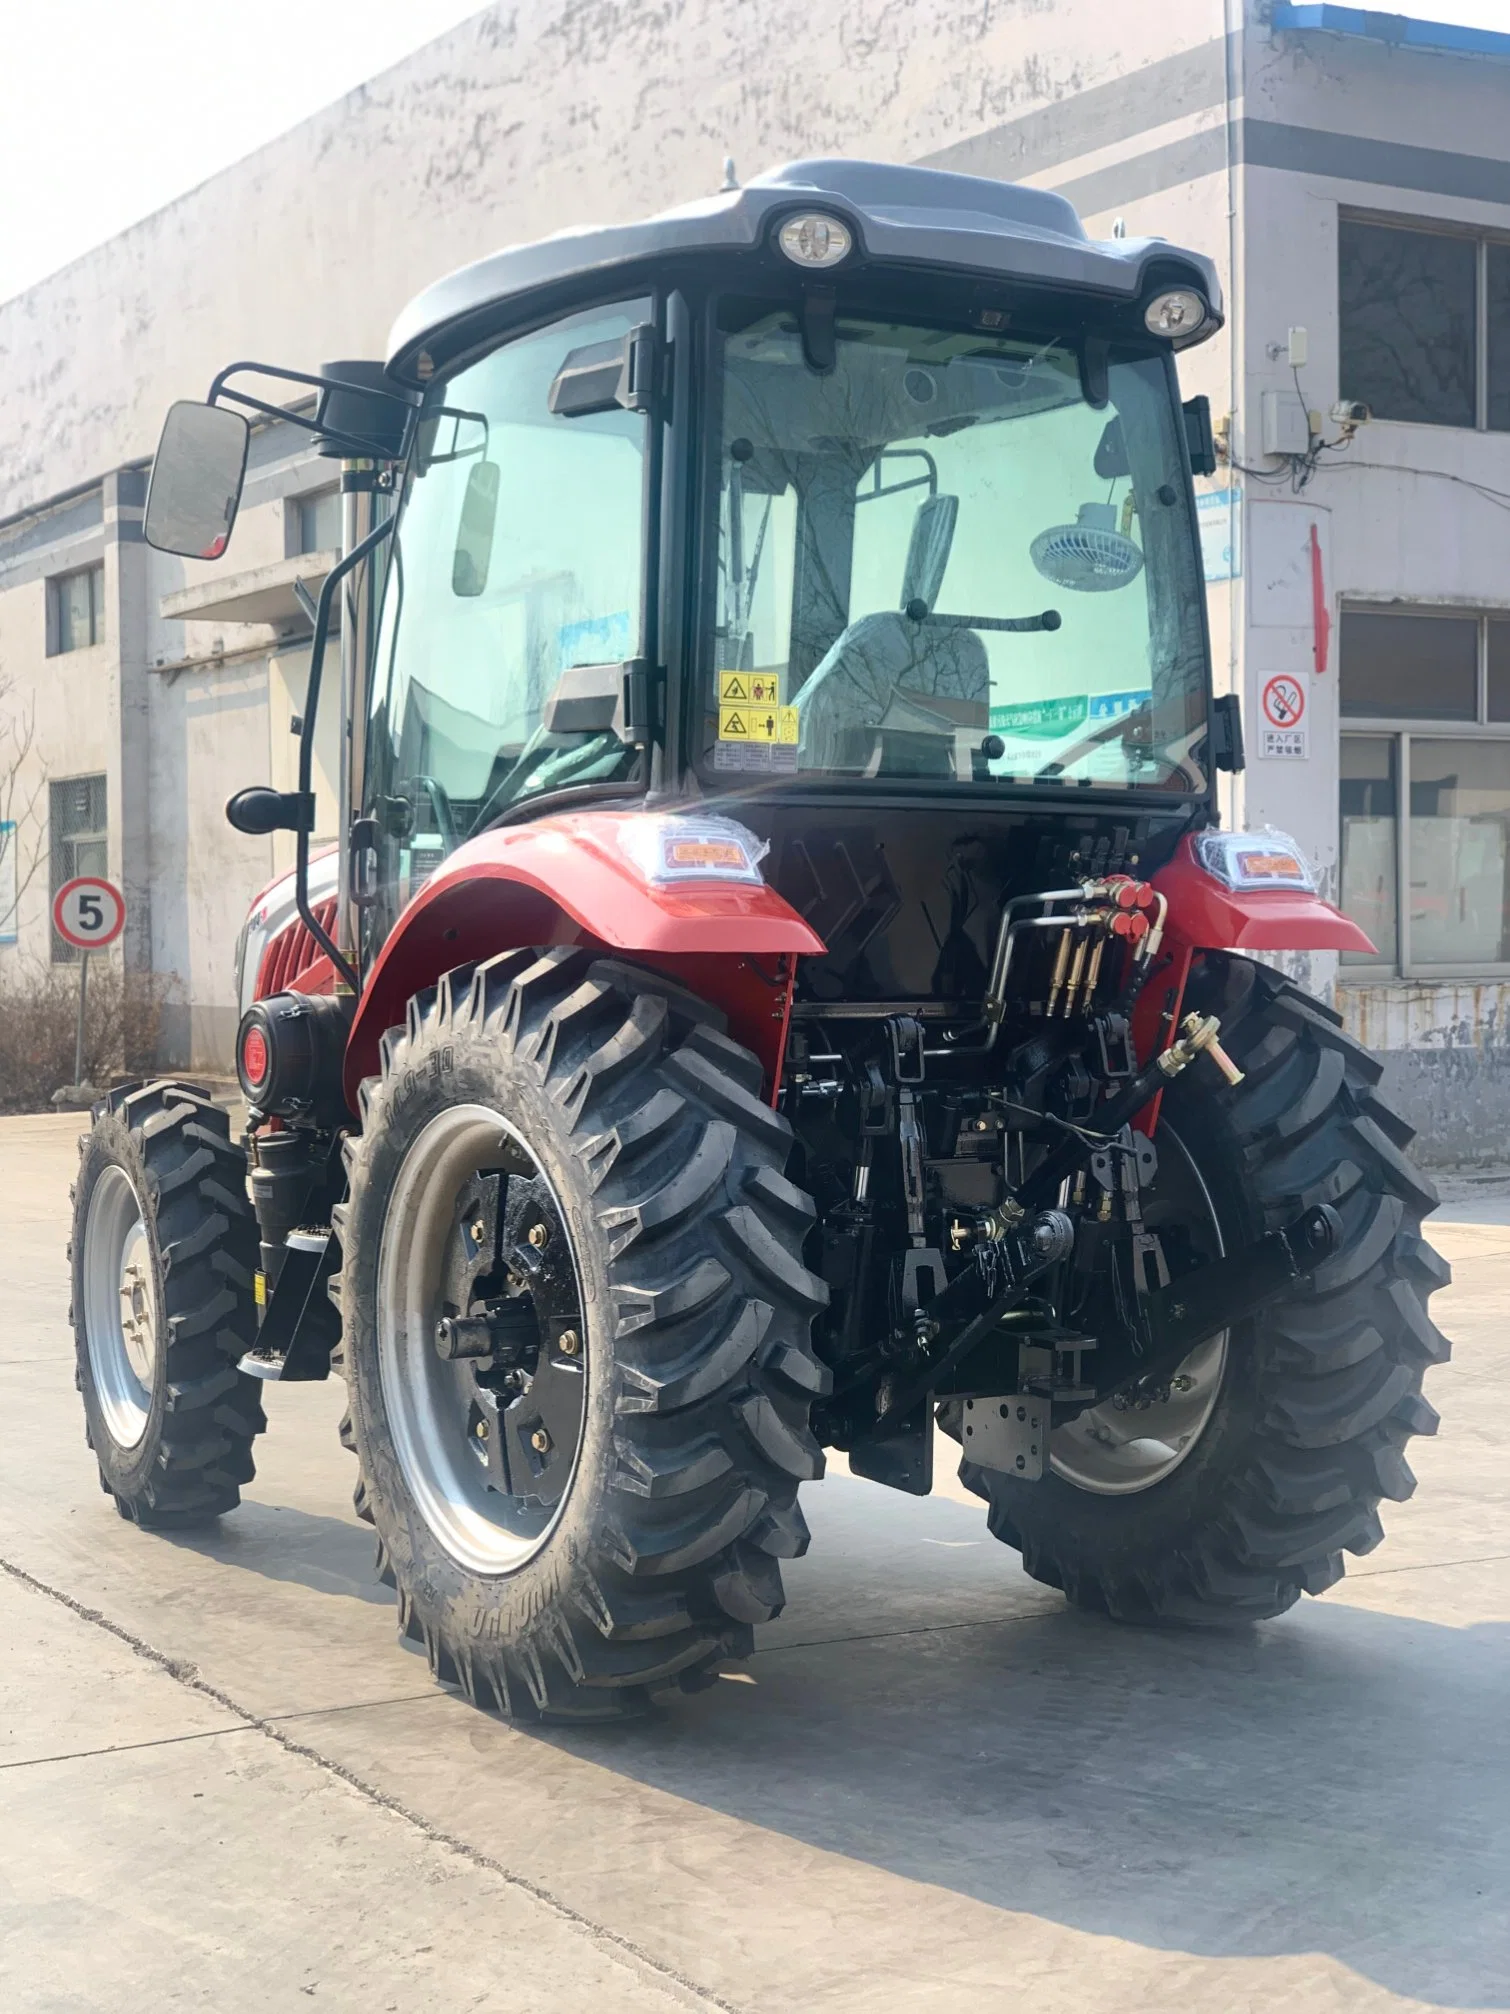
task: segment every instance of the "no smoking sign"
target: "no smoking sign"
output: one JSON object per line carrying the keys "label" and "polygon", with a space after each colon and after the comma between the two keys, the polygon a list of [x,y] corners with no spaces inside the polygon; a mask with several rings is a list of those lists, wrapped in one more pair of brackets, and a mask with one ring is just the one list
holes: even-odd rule
{"label": "no smoking sign", "polygon": [[1262,707],[1265,718],[1271,727],[1294,730],[1300,725],[1307,707],[1304,690],[1298,678],[1288,675],[1277,675],[1269,679],[1263,688]]}

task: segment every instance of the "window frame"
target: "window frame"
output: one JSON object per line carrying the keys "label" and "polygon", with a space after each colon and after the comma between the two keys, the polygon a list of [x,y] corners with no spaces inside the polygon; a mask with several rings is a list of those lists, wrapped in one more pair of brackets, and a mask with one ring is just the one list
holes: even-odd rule
{"label": "window frame", "polygon": [[[77,848],[80,843],[104,846],[108,871],[110,829],[109,824],[109,772],[95,770],[65,777],[49,777],[48,823],[50,964],[54,966],[77,965],[83,953],[60,936],[51,918],[51,904],[61,887],[78,875]],[[100,826],[63,833],[57,832],[55,810],[58,792],[79,785],[98,787],[104,820]],[[68,872],[62,872],[59,855],[65,846],[72,850]]]}
{"label": "window frame", "polygon": [[[46,656],[73,655],[82,650],[97,648],[106,641],[105,626],[104,561],[97,559],[48,577],[46,584],[47,597],[46,620]],[[89,636],[87,641],[63,644],[63,596],[68,584],[79,579],[89,580]]]}
{"label": "window frame", "polygon": [[1342,614],[1403,615],[1475,621],[1478,632],[1475,718],[1455,720],[1343,713],[1341,709],[1341,663],[1338,667],[1339,758],[1338,765],[1338,894],[1340,907],[1342,859],[1341,740],[1350,737],[1392,741],[1395,746],[1396,800],[1395,868],[1396,952],[1394,959],[1348,960],[1339,963],[1339,985],[1452,982],[1510,978],[1510,960],[1422,964],[1412,960],[1409,906],[1411,753],[1413,742],[1458,742],[1469,740],[1510,744],[1510,720],[1495,722],[1487,718],[1490,627],[1497,622],[1510,622],[1510,609],[1479,606],[1382,604],[1355,599],[1343,603]]}
{"label": "window frame", "polygon": [[1510,231],[1448,219],[1363,209],[1352,205],[1340,205],[1338,212],[1337,267],[1337,314],[1338,396],[1348,398],[1342,338],[1342,313],[1341,226],[1348,223],[1465,240],[1475,245],[1473,321],[1474,361],[1474,421],[1466,426],[1450,421],[1411,420],[1373,414],[1370,424],[1430,428],[1449,433],[1506,434],[1510,428],[1492,428],[1489,424],[1490,404],[1489,247],[1498,246],[1510,254]]}

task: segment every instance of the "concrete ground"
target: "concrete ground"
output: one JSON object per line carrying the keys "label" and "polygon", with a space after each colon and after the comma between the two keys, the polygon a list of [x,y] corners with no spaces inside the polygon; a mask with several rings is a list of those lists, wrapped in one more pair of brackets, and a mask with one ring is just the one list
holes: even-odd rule
{"label": "concrete ground", "polygon": [[258,1477],[243,1507],[208,1538],[152,1538],[121,1522],[98,1489],[72,1380],[63,1253],[77,1119],[0,1120],[0,1779],[0,2008],[8,2014],[207,2008],[218,2014],[278,2014],[308,2005],[357,2014],[721,2009],[760,2014],[1021,2007],[1043,2014],[1510,2007],[1510,1356],[1501,1312],[1510,1283],[1510,1195],[1490,1184],[1459,1184],[1434,1231],[1457,1276],[1437,1307],[1458,1354],[1427,1383],[1444,1429],[1414,1452],[1419,1494],[1385,1513],[1389,1541],[1329,1595],[1245,1636],[1134,1633],[1074,1614],[1024,1575],[962,1492],[913,1502],[838,1473],[804,1493],[815,1544],[788,1572],[789,1607],[745,1670],[660,1717],[608,1732],[516,1732],[431,1686],[422,1662],[396,1644],[391,1598],[370,1577],[371,1536],[351,1515],[335,1385],[272,1389]]}

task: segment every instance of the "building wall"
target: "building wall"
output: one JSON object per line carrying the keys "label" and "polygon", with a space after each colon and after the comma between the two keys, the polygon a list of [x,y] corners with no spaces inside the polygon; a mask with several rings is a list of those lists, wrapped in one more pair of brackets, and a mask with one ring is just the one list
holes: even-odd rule
{"label": "building wall", "polygon": [[[1311,335],[1304,398],[1324,411],[1337,395],[1338,206],[1510,228],[1510,69],[1332,36],[1271,32],[1267,0],[1169,0],[1157,10],[1108,9],[1102,0],[944,0],[928,10],[849,0],[816,13],[787,0],[756,10],[708,0],[602,13],[530,1],[495,7],[14,302],[0,305],[0,513],[23,513],[0,529],[0,666],[36,695],[39,756],[58,775],[103,766],[111,777],[112,863],[125,874],[135,919],[126,954],[181,977],[174,1049],[199,1061],[224,1055],[234,1020],[229,963],[241,912],[290,847],[231,834],[218,813],[230,789],[261,779],[292,785],[291,715],[302,703],[305,655],[293,633],[163,621],[160,598],[212,571],[149,553],[131,523],[133,487],[108,474],[148,455],[167,402],[195,394],[231,355],[259,354],[300,366],[378,351],[402,301],[440,272],[508,242],[563,226],[629,217],[716,187],[726,152],[747,172],[792,156],[840,153],[910,160],[1053,186],[1075,201],[1093,234],[1162,235],[1211,255],[1224,279],[1229,327],[1181,362],[1183,384],[1230,418],[1234,461],[1260,467],[1262,394],[1293,389],[1287,362],[1267,352],[1298,324]],[[1379,423],[1299,496],[1228,470],[1197,484],[1212,506],[1231,494],[1236,571],[1214,558],[1207,587],[1217,688],[1243,694],[1250,769],[1221,785],[1224,818],[1291,829],[1332,889],[1338,850],[1336,622],[1345,601],[1408,600],[1508,607],[1501,510],[1440,477],[1458,475],[1510,491],[1510,437]],[[1499,992],[1352,978],[1335,994],[1350,1023],[1391,1050],[1391,1080],[1443,1154],[1465,1138],[1443,1084],[1477,1083],[1492,1126],[1510,1118]],[[230,565],[242,570],[289,552],[292,499],[330,478],[281,427],[261,434]],[[41,658],[43,574],[104,553],[115,624],[100,649],[58,661]],[[1276,671],[1306,682],[1309,754],[1296,763],[1261,753],[1261,690]],[[1316,673],[1305,556],[1316,526],[1334,632],[1327,671]],[[1293,960],[1296,977],[1324,994],[1337,986],[1334,960]],[[334,738],[321,753],[320,828],[333,829]],[[23,914],[33,939],[45,887]]]}

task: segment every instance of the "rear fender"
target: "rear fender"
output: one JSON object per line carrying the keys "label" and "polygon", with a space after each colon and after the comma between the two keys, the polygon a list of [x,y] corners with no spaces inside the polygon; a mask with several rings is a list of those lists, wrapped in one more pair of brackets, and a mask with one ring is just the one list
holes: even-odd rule
{"label": "rear fender", "polygon": [[623,957],[674,979],[726,1014],[731,1035],[760,1057],[773,1098],[781,1071],[797,956],[823,952],[823,942],[775,890],[766,885],[708,880],[659,887],[641,877],[617,844],[615,827],[630,814],[597,812],[565,815],[483,833],[454,851],[408,903],[374,963],[355,1016],[346,1052],[345,1093],[354,1110],[360,1081],[376,1072],[382,1033],[403,1022],[407,1000],[448,971],[514,948],[573,945]]}
{"label": "rear fender", "polygon": [[[1316,894],[1298,888],[1237,890],[1228,887],[1202,866],[1188,835],[1168,864],[1151,878],[1154,887],[1169,903],[1162,945],[1133,1012],[1133,1039],[1139,1063],[1146,1064],[1167,1045],[1178,1026],[1191,967],[1196,957],[1205,951],[1234,950],[1252,953],[1316,950],[1356,951],[1373,956],[1376,947],[1356,923]],[[1157,1122],[1158,1102],[1156,1098],[1136,1122],[1149,1134]]]}

